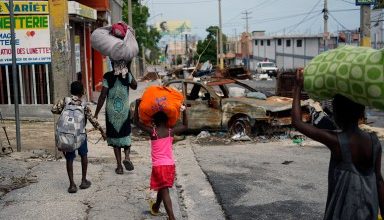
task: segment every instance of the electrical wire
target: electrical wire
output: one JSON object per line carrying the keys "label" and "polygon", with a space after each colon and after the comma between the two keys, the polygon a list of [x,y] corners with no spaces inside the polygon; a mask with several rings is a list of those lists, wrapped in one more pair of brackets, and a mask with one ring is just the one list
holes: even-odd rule
{"label": "electrical wire", "polygon": [[[300,23],[298,23],[291,25],[285,27],[273,32],[274,33],[278,33],[282,31],[286,31],[284,30],[289,29],[295,27],[304,23],[310,21],[315,18],[319,16],[320,14],[321,16],[321,13],[317,13],[319,14],[316,14],[311,17],[310,17],[304,21],[299,24]],[[287,32],[289,33],[293,32],[291,31]]]}
{"label": "electrical wire", "polygon": [[343,29],[348,30],[348,28],[347,28],[340,22],[330,13],[328,13],[333,20],[340,25]]}
{"label": "electrical wire", "polygon": [[315,9],[320,3],[322,0],[319,0],[312,8],[307,14],[307,15],[303,17],[303,19],[294,26],[293,27],[289,33],[293,32],[295,29],[303,23],[305,22],[305,21],[308,17]]}
{"label": "electrical wire", "polygon": [[162,5],[178,5],[183,4],[181,5],[187,4],[191,4],[208,3],[215,2],[218,0],[204,0],[200,1],[193,1],[179,2],[181,1],[175,2],[154,2],[151,4]]}
{"label": "electrical wire", "polygon": [[224,22],[223,24],[227,24],[231,22],[232,20],[241,16],[244,11],[249,11],[254,9],[258,7],[260,7],[266,4],[266,3],[270,3],[268,4],[270,5],[279,1],[281,0],[272,0],[275,2],[270,2],[270,0],[265,0],[260,3],[247,9],[245,9],[240,12],[234,16]]}
{"label": "electrical wire", "polygon": [[[269,18],[260,19],[252,20],[252,22],[270,22],[283,20],[292,18],[296,18],[297,16],[306,15],[309,13],[307,12],[303,13],[302,13],[287,15],[279,17]],[[314,11],[308,14],[314,14],[322,12],[320,11],[322,10],[318,10]]]}
{"label": "electrical wire", "polygon": [[355,2],[351,2],[346,0],[338,0],[349,4],[355,5]]}

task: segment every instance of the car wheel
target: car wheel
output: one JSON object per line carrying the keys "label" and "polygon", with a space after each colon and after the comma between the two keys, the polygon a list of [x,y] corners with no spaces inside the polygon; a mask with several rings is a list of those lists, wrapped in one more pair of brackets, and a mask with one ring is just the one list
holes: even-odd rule
{"label": "car wheel", "polygon": [[252,129],[251,126],[249,119],[246,117],[242,117],[235,119],[230,125],[230,130],[229,130],[231,135],[240,134],[244,134],[248,136],[252,135],[251,134]]}

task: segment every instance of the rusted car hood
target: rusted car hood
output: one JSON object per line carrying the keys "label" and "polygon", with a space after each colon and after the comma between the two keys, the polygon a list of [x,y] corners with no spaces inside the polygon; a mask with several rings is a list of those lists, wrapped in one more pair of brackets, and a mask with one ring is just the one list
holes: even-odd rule
{"label": "rusted car hood", "polygon": [[[277,96],[272,96],[265,99],[267,100],[263,100],[252,98],[242,97],[230,98],[226,98],[222,99],[222,104],[224,105],[227,103],[239,103],[251,106],[256,108],[261,107],[265,109],[266,111],[275,112],[283,111],[288,110],[292,108],[292,98],[289,98]],[[309,104],[305,101],[302,101],[301,104],[302,106],[306,106]]]}

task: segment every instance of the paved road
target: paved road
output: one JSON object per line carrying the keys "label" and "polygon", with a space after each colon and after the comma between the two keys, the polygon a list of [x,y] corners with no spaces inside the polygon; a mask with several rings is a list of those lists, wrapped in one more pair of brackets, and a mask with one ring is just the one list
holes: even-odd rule
{"label": "paved road", "polygon": [[324,211],[327,193],[327,179],[329,152],[325,147],[318,143],[306,140],[306,146],[301,147],[288,141],[272,143],[218,146],[206,146],[194,145],[193,149],[200,166],[207,176],[219,201],[223,208],[227,218],[235,220],[254,219],[264,220],[277,219],[321,219]]}

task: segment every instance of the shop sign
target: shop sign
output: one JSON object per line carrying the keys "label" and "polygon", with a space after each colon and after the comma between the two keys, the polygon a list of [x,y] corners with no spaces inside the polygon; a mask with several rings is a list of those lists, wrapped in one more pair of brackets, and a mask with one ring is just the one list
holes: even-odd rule
{"label": "shop sign", "polygon": [[[46,63],[51,62],[51,51],[50,38],[49,19],[49,15],[15,15],[15,31],[17,64]],[[10,17],[2,15],[0,18],[0,65],[7,65],[12,63],[11,37],[10,30]]]}
{"label": "shop sign", "polygon": [[357,6],[360,5],[374,5],[376,4],[376,0],[356,0],[356,4]]}
{"label": "shop sign", "polygon": [[97,20],[97,10],[94,9],[90,7],[86,6],[74,1],[68,1],[68,14],[72,14],[81,16],[81,17]]}
{"label": "shop sign", "polygon": [[[14,14],[49,14],[49,10],[48,1],[14,1]],[[9,8],[9,1],[0,1],[0,14],[10,15]]]}

